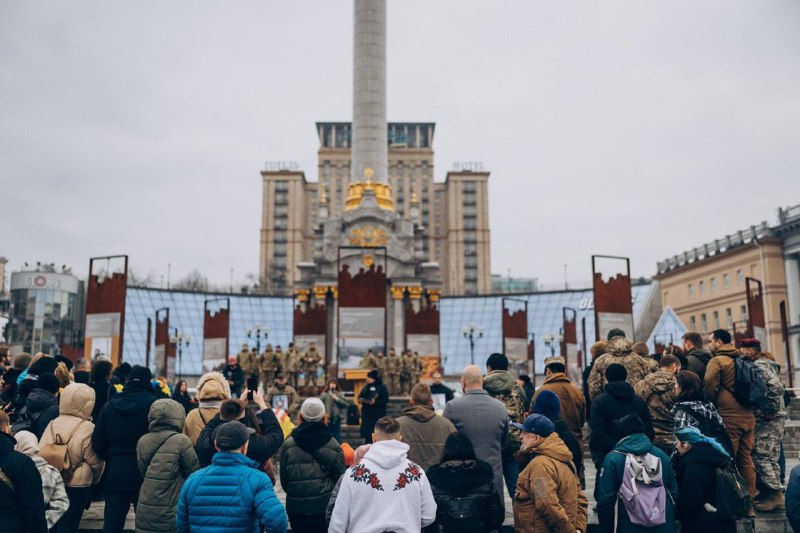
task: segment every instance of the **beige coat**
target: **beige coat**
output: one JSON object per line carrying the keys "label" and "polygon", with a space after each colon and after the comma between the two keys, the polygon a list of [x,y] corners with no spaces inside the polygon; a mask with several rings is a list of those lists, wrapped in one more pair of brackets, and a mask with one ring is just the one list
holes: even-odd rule
{"label": "beige coat", "polygon": [[72,479],[65,483],[67,487],[87,487],[97,483],[100,479],[104,470],[105,463],[94,451],[91,440],[95,425],[91,422],[91,415],[95,401],[95,391],[86,384],[72,384],[63,389],[61,396],[59,416],[50,423],[45,430],[40,441],[40,448],[53,442],[53,434],[58,435],[65,439],[74,431],[73,435],[69,440],[67,449],[73,473]]}
{"label": "beige coat", "polygon": [[219,411],[219,406],[223,400],[230,399],[231,395],[229,384],[222,374],[218,372],[211,372],[203,374],[198,382],[197,393],[197,397],[200,403],[200,407],[189,412],[186,418],[183,429],[183,433],[191,439],[193,445],[195,444],[202,430],[205,426]]}

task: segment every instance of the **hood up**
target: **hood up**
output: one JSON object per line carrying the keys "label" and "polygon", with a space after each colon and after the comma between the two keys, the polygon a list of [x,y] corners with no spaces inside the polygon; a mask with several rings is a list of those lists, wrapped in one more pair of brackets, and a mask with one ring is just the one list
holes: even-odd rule
{"label": "hood up", "polygon": [[197,386],[197,396],[200,401],[209,400],[221,400],[230,399],[231,395],[229,383],[221,373],[217,372],[209,372],[202,375]]}
{"label": "hood up", "polygon": [[32,458],[36,457],[39,452],[39,444],[35,435],[28,431],[19,431],[14,437],[16,440],[15,450]]}
{"label": "hood up", "polygon": [[185,410],[182,405],[175,401],[170,399],[159,399],[152,403],[148,415],[148,428],[150,432],[169,431],[181,432],[185,421]]}
{"label": "hood up", "polygon": [[515,385],[515,380],[509,372],[505,370],[492,370],[484,379],[483,388],[492,395],[504,394],[508,394]]}
{"label": "hood up", "polygon": [[607,344],[606,349],[606,353],[609,353],[616,357],[623,357],[632,354],[632,349],[631,345],[629,341],[623,337],[613,337]]}
{"label": "hood up", "polygon": [[631,401],[635,395],[633,388],[627,381],[620,381],[618,382],[612,382],[605,384],[604,391],[622,401]]}
{"label": "hood up", "polygon": [[614,449],[623,453],[631,453],[635,455],[641,455],[650,452],[653,445],[645,434],[637,433],[628,436],[620,440],[617,444]]}
{"label": "hood up", "polygon": [[393,440],[379,441],[372,444],[364,457],[365,460],[370,460],[384,470],[389,470],[398,466],[402,463],[408,460],[407,457],[409,446],[403,442],[391,439]]}
{"label": "hood up", "polygon": [[95,390],[88,385],[75,383],[64,388],[61,394],[60,408],[60,415],[68,415],[77,417],[84,420],[90,420],[95,403]]}
{"label": "hood up", "polygon": [[432,405],[416,405],[405,407],[402,412],[402,416],[406,416],[418,422],[425,423],[437,416]]}
{"label": "hood up", "polygon": [[292,436],[299,447],[305,451],[310,453],[320,448],[329,442],[332,437],[327,426],[321,422],[304,422],[294,429]]}

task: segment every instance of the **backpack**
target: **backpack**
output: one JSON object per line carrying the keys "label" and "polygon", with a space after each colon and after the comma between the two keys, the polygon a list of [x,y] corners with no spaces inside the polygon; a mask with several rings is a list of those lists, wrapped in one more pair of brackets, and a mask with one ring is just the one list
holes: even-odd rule
{"label": "backpack", "polygon": [[483,516],[482,510],[486,508],[485,495],[464,495],[449,497],[439,503],[440,506],[437,512],[437,521],[442,527],[444,531],[457,531],[460,533],[479,533],[487,531],[485,516]]}
{"label": "backpack", "polygon": [[717,511],[724,517],[730,520],[737,520],[745,516],[751,506],[750,496],[744,480],[737,470],[734,463],[730,462],[727,466],[715,468],[715,485],[716,489]]}
{"label": "backpack", "polygon": [[74,473],[68,453],[68,445],[71,439],[85,420],[81,420],[73,429],[64,440],[60,434],[55,433],[53,422],[49,424],[49,429],[52,442],[41,447],[39,451],[39,456],[60,472],[65,482],[70,481]]}
{"label": "backpack", "polygon": [[[508,393],[504,394],[499,394],[493,397],[502,402],[506,407],[508,418],[510,422],[523,423],[525,419],[524,412],[524,401],[516,387],[512,387]],[[522,431],[514,426],[509,425],[509,434],[504,448],[502,452],[504,456],[511,456],[520,450],[522,442]]]}
{"label": "backpack", "polygon": [[[632,524],[644,527],[655,527],[666,523],[666,490],[663,483],[663,471],[661,461],[658,457],[650,453],[639,456],[627,453],[623,470],[622,481],[618,493],[619,498],[625,509]],[[615,450],[614,453],[624,453]]]}
{"label": "backpack", "polygon": [[33,429],[38,417],[31,417],[28,413],[27,406],[23,406],[16,412],[16,420],[12,423],[11,428],[12,435],[16,435],[19,431],[27,431],[33,433],[35,433]]}
{"label": "backpack", "polygon": [[758,408],[764,408],[767,403],[767,379],[763,371],[750,360],[742,357],[734,357],[735,369],[735,381],[734,390],[731,391],[738,403],[745,407]]}

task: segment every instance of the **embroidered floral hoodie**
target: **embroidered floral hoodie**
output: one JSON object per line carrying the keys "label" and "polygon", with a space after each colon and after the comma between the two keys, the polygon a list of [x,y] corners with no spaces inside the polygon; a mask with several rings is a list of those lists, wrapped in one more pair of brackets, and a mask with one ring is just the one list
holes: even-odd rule
{"label": "embroidered floral hoodie", "polygon": [[401,533],[417,532],[434,522],[436,515],[436,506],[428,479],[422,468],[407,459],[409,445],[396,440],[376,441],[360,462],[349,468],[343,476],[329,526],[329,533],[357,532],[362,533],[380,533],[386,531]]}

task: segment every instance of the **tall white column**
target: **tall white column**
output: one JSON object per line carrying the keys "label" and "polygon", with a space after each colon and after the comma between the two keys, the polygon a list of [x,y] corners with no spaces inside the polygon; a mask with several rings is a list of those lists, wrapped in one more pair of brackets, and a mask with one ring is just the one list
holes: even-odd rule
{"label": "tall white column", "polygon": [[355,0],[354,37],[353,115],[352,132],[352,153],[351,182],[363,181],[365,169],[369,167],[375,172],[371,180],[378,182],[386,182],[388,158],[386,108],[386,0]]}
{"label": "tall white column", "polygon": [[789,325],[796,325],[800,323],[800,255],[787,255],[785,259],[785,272],[787,287],[787,316]]}

